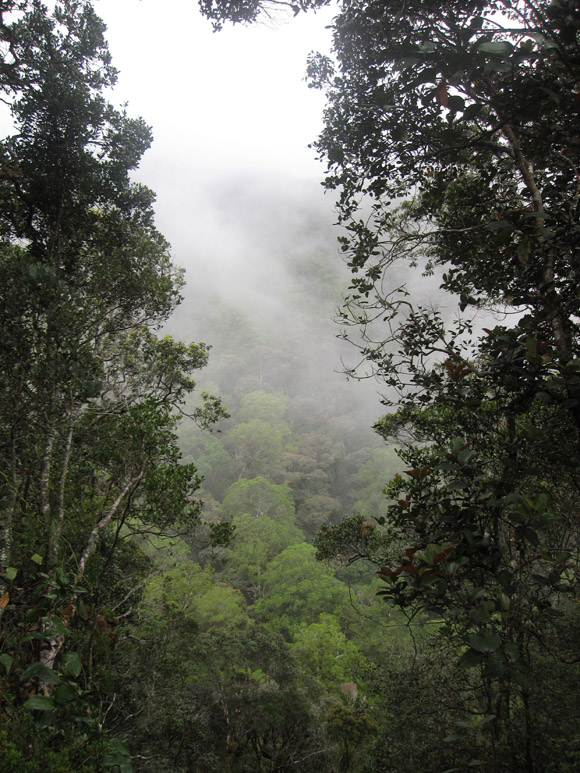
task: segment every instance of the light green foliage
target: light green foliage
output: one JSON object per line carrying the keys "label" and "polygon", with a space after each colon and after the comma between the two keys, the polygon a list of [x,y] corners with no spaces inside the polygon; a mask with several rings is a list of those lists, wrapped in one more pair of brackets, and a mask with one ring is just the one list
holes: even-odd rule
{"label": "light green foliage", "polygon": [[291,488],[284,484],[272,484],[262,476],[257,478],[240,480],[230,486],[222,504],[222,508],[225,515],[230,518],[244,513],[248,513],[256,518],[266,515],[273,518],[292,519],[294,515],[294,506]]}
{"label": "light green foliage", "polygon": [[268,562],[289,545],[300,542],[304,539],[304,535],[294,524],[294,508],[291,489],[285,484],[272,484],[262,477],[249,480],[241,480],[232,484],[222,504],[222,512],[232,520],[235,529],[233,542],[226,554],[227,560],[226,570],[227,576],[246,592],[250,598],[256,598],[262,594],[262,577]]}
{"label": "light green foliage", "polygon": [[321,612],[335,614],[348,603],[348,592],[345,586],[336,579],[332,569],[316,561],[315,548],[307,543],[290,546],[280,553],[267,567],[263,577],[264,597],[258,600],[255,607],[257,615],[278,630],[295,631],[301,623],[316,623]]}
{"label": "light green foliage", "polygon": [[281,482],[284,477],[283,459],[285,444],[290,434],[288,426],[284,423],[272,424],[258,419],[254,419],[248,422],[239,424],[229,431],[224,438],[224,444],[231,452],[236,461],[240,477],[253,477],[259,475],[267,476],[275,481]]}
{"label": "light green foliage", "polygon": [[326,689],[337,692],[342,682],[356,682],[357,672],[363,664],[364,659],[353,642],[346,639],[337,618],[327,613],[322,613],[318,621],[309,625],[305,623],[301,624],[294,636],[292,647],[296,657],[301,666],[323,684]]}
{"label": "light green foliage", "polygon": [[[474,0],[440,3],[345,0],[336,11],[330,55],[312,54],[308,66],[309,84],[326,92],[325,126],[315,146],[327,165],[326,188],[336,190],[341,248],[354,277],[341,315],[347,337],[353,337],[369,372],[385,384],[385,403],[395,410],[375,425],[385,440],[405,442],[404,469],[387,488],[392,501],[381,524],[396,538],[388,545],[370,539],[365,521],[353,519],[325,533],[324,541],[342,558],[367,557],[379,567],[384,597],[414,617],[425,611],[445,618],[446,656],[461,667],[454,681],[465,686],[461,729],[479,727],[470,749],[461,732],[449,735],[450,750],[435,757],[413,740],[422,738],[420,724],[403,744],[413,764],[385,761],[368,769],[464,769],[477,766],[496,771],[566,769],[572,760],[548,759],[549,738],[530,677],[545,655],[569,662],[561,650],[568,599],[578,597],[578,463],[580,456],[580,328],[578,184],[579,153],[577,93],[580,76],[580,10],[572,0],[527,2]],[[226,22],[252,22],[279,7],[269,0],[226,3],[204,0],[202,9],[217,29]],[[381,506],[371,485],[357,500],[364,515],[380,514]],[[427,273],[440,285],[422,303],[419,288]],[[343,768],[349,768],[347,736],[356,737],[345,721]],[[295,13],[329,4],[324,0],[296,4]]]}
{"label": "light green foliage", "polygon": [[383,585],[373,568],[366,566],[366,571],[358,580],[357,587],[352,589],[352,612],[345,628],[351,640],[370,662],[380,665],[387,659],[402,656],[411,657],[417,644],[425,641],[438,630],[438,625],[427,616],[421,617],[411,620],[396,606],[386,606],[378,592],[383,589]]}
{"label": "light green foliage", "polygon": [[240,627],[248,624],[250,620],[245,609],[243,597],[239,590],[224,584],[216,584],[193,600],[192,607],[194,618],[201,631],[211,630],[215,627],[224,629]]}
{"label": "light green foliage", "polygon": [[[343,512],[350,513],[354,511],[354,503],[357,497],[360,486],[358,475],[360,468],[372,458],[376,449],[380,444],[369,446],[368,440],[361,445],[355,444],[354,449],[341,455],[337,460],[334,468],[333,483],[333,493],[343,502]],[[347,424],[345,428],[346,433],[351,437]]]}
{"label": "light green foliage", "polygon": [[331,482],[334,475],[336,461],[341,452],[340,445],[322,431],[314,432],[310,426],[309,431],[295,433],[287,445],[285,459],[286,477],[296,491],[297,499],[302,500],[314,495],[329,496]]}
{"label": "light green foliage", "polygon": [[386,485],[397,473],[402,471],[404,465],[392,447],[376,449],[371,459],[360,468],[356,476],[361,487],[354,505],[354,509],[367,517],[374,517],[385,516],[388,502],[385,496],[384,490]]}
{"label": "light green foliage", "polygon": [[304,499],[297,511],[297,522],[302,529],[312,538],[317,534],[321,526],[326,523],[337,518],[341,510],[341,503],[338,499],[331,497],[319,495],[313,495]]}
{"label": "light green foliage", "polygon": [[304,535],[294,524],[290,516],[274,517],[267,515],[257,517],[248,513],[234,516],[232,522],[235,528],[234,537],[230,547],[226,553],[226,576],[233,582],[255,599],[262,594],[263,577],[266,566],[273,558],[290,545],[304,542]]}
{"label": "light green foliage", "polygon": [[172,569],[155,574],[148,579],[143,593],[143,606],[149,616],[165,610],[169,613],[193,619],[195,617],[194,604],[195,599],[210,590],[212,586],[212,575],[211,570],[202,568],[191,561],[186,561]]}
{"label": "light green foliage", "polygon": [[[187,773],[195,763],[196,769],[207,771],[229,770],[239,772],[259,769],[264,759],[273,760],[282,768],[296,766],[314,751],[320,760],[320,746],[313,731],[310,709],[297,681],[298,673],[290,649],[277,634],[254,622],[233,626],[226,619],[212,625],[217,605],[230,603],[220,591],[232,589],[214,585],[214,595],[208,594],[207,628],[203,633],[185,618],[166,609],[150,617],[137,636],[147,636],[147,641],[140,645],[138,638],[126,641],[117,654],[120,669],[124,675],[122,701],[132,716],[129,730],[131,745],[143,755],[143,770],[152,773],[160,771]],[[303,769],[308,772],[314,769],[307,765]]]}
{"label": "light green foliage", "polygon": [[[189,429],[180,436],[180,445],[184,450],[184,462],[194,462],[201,478],[204,491],[208,491],[217,499],[222,499],[235,476],[235,462],[224,446],[222,437],[205,432],[193,433]],[[195,436],[195,442],[190,442],[191,435]]]}
{"label": "light green foliage", "polygon": [[356,764],[357,758],[361,757],[366,744],[378,734],[379,727],[366,706],[364,704],[336,702],[329,709],[325,720],[327,735],[338,744],[336,755],[339,771],[348,771],[360,769]]}
{"label": "light green foliage", "polygon": [[313,428],[324,428],[328,417],[328,413],[330,406],[327,404],[322,404],[313,397],[298,394],[289,401],[287,411],[288,421],[294,433],[310,432]]}
{"label": "light green foliage", "polygon": [[174,568],[152,576],[145,586],[142,605],[143,613],[146,617],[151,619],[156,615],[172,616],[195,624],[200,630],[205,631],[215,626],[219,628],[236,627],[249,622],[241,592],[223,583],[214,584],[212,570],[208,568],[204,569],[192,561],[187,561]]}
{"label": "light green foliage", "polygon": [[262,421],[272,424],[277,424],[284,421],[287,407],[288,399],[285,395],[268,393],[263,390],[259,390],[244,395],[241,400],[238,418],[241,423],[249,422],[256,419]]}
{"label": "light green foliage", "polygon": [[191,549],[181,537],[171,537],[155,535],[151,535],[145,539],[139,540],[139,546],[143,553],[149,557],[154,562],[155,566],[164,571],[175,568],[179,565],[183,564],[191,558]]}

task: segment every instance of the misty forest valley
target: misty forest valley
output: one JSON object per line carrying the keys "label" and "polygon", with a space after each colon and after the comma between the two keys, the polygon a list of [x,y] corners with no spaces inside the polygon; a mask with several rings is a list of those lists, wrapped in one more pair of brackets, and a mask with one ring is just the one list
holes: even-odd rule
{"label": "misty forest valley", "polygon": [[[292,77],[324,108],[308,151],[320,172],[318,178],[232,171],[193,196],[185,175],[158,162],[159,201],[148,183],[146,157],[156,129],[115,94],[120,79],[107,37],[107,0],[0,0],[0,755],[0,771],[11,773],[572,773],[580,768],[580,13],[575,0],[180,0],[174,4],[133,3],[123,44],[139,44],[139,17],[155,7],[161,23],[235,47],[237,35],[274,36],[306,20],[324,18],[325,38]],[[213,112],[199,97],[191,130]],[[245,115],[231,115],[230,136],[244,131]],[[183,78],[210,79],[211,65]],[[175,210],[174,230],[157,206]],[[165,99],[158,82],[148,99]]]}

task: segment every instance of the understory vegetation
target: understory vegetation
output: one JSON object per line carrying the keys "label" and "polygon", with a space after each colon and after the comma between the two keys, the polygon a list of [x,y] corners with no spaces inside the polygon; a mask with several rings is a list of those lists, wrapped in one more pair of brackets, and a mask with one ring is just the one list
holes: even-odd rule
{"label": "understory vegetation", "polygon": [[[99,17],[87,0],[62,0],[49,9],[38,0],[0,0],[0,87],[14,125],[0,147],[0,768],[13,773],[184,772],[448,773],[467,770],[571,773],[580,767],[579,543],[580,442],[580,13],[571,0],[410,2],[345,0],[337,6],[331,54],[313,53],[308,62],[309,85],[326,92],[325,126],[314,147],[329,169],[323,185],[336,193],[340,244],[350,277],[330,250],[298,248],[275,258],[287,282],[276,291],[286,319],[269,319],[253,300],[229,301],[204,290],[178,310],[185,282],[153,220],[154,193],[130,179],[151,141],[150,128],[106,100],[116,79]],[[200,8],[215,27],[311,11],[327,1],[201,0]],[[340,300],[340,335],[359,360],[348,368],[350,383],[331,374],[324,323]],[[359,376],[379,385],[383,415],[371,419]],[[168,334],[177,313],[178,325],[211,343],[192,343]]]}

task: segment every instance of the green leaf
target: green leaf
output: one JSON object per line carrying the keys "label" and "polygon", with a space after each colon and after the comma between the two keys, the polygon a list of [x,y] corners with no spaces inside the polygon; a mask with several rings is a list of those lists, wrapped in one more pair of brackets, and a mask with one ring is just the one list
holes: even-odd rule
{"label": "green leaf", "polygon": [[475,104],[468,105],[465,109],[463,113],[463,120],[470,120],[476,117],[480,113],[483,108],[483,105],[479,103],[473,103]]}
{"label": "green leaf", "polygon": [[341,163],[344,159],[344,151],[339,147],[334,147],[329,150],[328,154],[328,158],[331,163]]}
{"label": "green leaf", "polygon": [[515,531],[515,536],[517,540],[527,541],[536,546],[539,544],[539,537],[536,531],[526,526],[518,526]]}
{"label": "green leaf", "polygon": [[500,649],[489,656],[486,661],[484,671],[484,676],[490,678],[499,678],[506,672],[508,665],[504,654]]}
{"label": "green leaf", "polygon": [[445,487],[446,491],[460,491],[465,489],[469,487],[469,481],[464,478],[460,478],[449,482]]}
{"label": "green leaf", "polygon": [[4,574],[7,580],[12,581],[16,578],[18,570],[14,567],[7,567]]}
{"label": "green leaf", "polygon": [[523,689],[527,689],[529,687],[529,683],[526,669],[522,664],[518,664],[513,668],[511,670],[511,677],[514,683],[523,688]]}
{"label": "green leaf", "polygon": [[53,696],[55,703],[60,705],[68,703],[78,697],[79,691],[76,685],[71,683],[67,683],[59,686],[55,691]]}
{"label": "green leaf", "polygon": [[434,561],[436,556],[441,553],[443,548],[437,544],[428,544],[424,550],[423,555],[419,554],[416,556],[423,558],[427,563],[432,564]]}
{"label": "green leaf", "polygon": [[545,404],[548,404],[553,402],[553,398],[552,397],[548,392],[543,391],[539,391],[535,394],[535,398],[539,400],[541,402]]}
{"label": "green leaf", "polygon": [[43,562],[43,558],[37,553],[36,553],[31,556],[31,560],[40,566]]}
{"label": "green leaf", "polygon": [[[88,620],[89,615],[87,607],[85,603],[82,598],[77,601],[77,609],[79,617],[84,620]],[[78,593],[78,587],[77,590]]]}
{"label": "green leaf", "polygon": [[114,751],[127,757],[130,757],[131,752],[127,745],[118,737],[115,737],[110,740],[109,745]]}
{"label": "green leaf", "polygon": [[42,620],[44,627],[44,631],[43,638],[47,638],[49,636],[60,635],[64,635],[67,633],[67,629],[62,619],[56,616],[50,617],[47,616],[42,618]]}
{"label": "green leaf", "polygon": [[515,662],[519,660],[520,654],[518,646],[513,642],[506,642],[503,646],[503,652],[507,655],[511,662]]}
{"label": "green leaf", "polygon": [[465,108],[465,103],[464,99],[459,96],[455,95],[448,96],[447,108],[452,112],[463,112]]}
{"label": "green leaf", "polygon": [[530,251],[530,241],[528,236],[524,236],[518,245],[517,250],[517,255],[519,260],[523,263],[527,263]]}
{"label": "green leaf", "polygon": [[27,700],[23,705],[25,709],[32,710],[51,711],[56,708],[52,698],[40,695],[34,695],[27,699]]}
{"label": "green leaf", "polygon": [[510,221],[504,220],[497,220],[491,222],[486,225],[486,229],[494,232],[502,230],[513,230],[513,225]]}
{"label": "green leaf", "polygon": [[474,608],[469,611],[469,617],[475,622],[484,623],[488,623],[490,619],[490,614],[488,609],[485,604],[481,604]]}
{"label": "green leaf", "polygon": [[105,754],[102,761],[103,768],[114,768],[122,773],[133,773],[133,768],[129,758],[125,755],[117,753]]}
{"label": "green leaf", "polygon": [[458,462],[462,465],[466,464],[473,458],[475,454],[474,449],[466,448],[458,452],[457,456]]}
{"label": "green leaf", "polygon": [[20,679],[23,683],[30,679],[37,678],[46,683],[51,684],[56,684],[60,682],[60,677],[54,670],[39,662],[34,662],[21,673]]}
{"label": "green leaf", "polygon": [[82,664],[79,656],[77,652],[68,653],[64,659],[63,667],[66,672],[75,678],[79,676],[81,672],[82,668]]}
{"label": "green leaf", "polygon": [[485,654],[492,653],[499,649],[502,643],[502,639],[497,633],[490,631],[484,631],[472,634],[467,637],[470,645],[473,649]]}
{"label": "green leaf", "polygon": [[512,572],[507,569],[503,569],[498,572],[495,576],[497,581],[502,587],[505,593],[509,595],[513,594],[514,590],[514,577]]}
{"label": "green leaf", "polygon": [[466,445],[465,439],[462,437],[453,437],[450,442],[450,449],[452,454],[457,455]]}
{"label": "green leaf", "polygon": [[480,664],[484,659],[484,654],[473,649],[468,649],[461,657],[458,662],[459,667],[468,669],[476,666]]}
{"label": "green leaf", "polygon": [[406,141],[409,137],[408,129],[404,125],[400,125],[393,128],[392,135],[393,139],[399,141]]}
{"label": "green leaf", "polygon": [[13,658],[7,653],[3,653],[0,657],[0,664],[4,667],[6,675],[9,672],[13,662]]}

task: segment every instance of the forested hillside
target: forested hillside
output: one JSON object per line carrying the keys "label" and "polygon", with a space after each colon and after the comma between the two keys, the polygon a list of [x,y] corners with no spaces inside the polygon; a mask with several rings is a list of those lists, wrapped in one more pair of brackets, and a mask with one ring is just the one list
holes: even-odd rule
{"label": "forested hillside", "polygon": [[[235,180],[211,202],[219,216],[251,226],[253,239],[232,243],[229,273],[215,283],[211,249],[188,287],[154,221],[154,194],[133,176],[152,139],[149,126],[112,101],[116,79],[102,22],[86,0],[0,2],[0,87],[12,121],[0,146],[0,702],[0,768],[13,773],[323,771],[410,773],[477,770],[570,773],[580,765],[578,471],[580,419],[579,285],[580,13],[571,1],[400,3],[343,1],[336,9],[332,51],[310,55],[308,84],[326,93],[325,126],[314,148],[328,168],[323,184],[336,199],[336,212],[313,203],[306,185],[274,193]],[[329,5],[325,0],[298,2],[200,0],[207,24],[278,22]]]}

